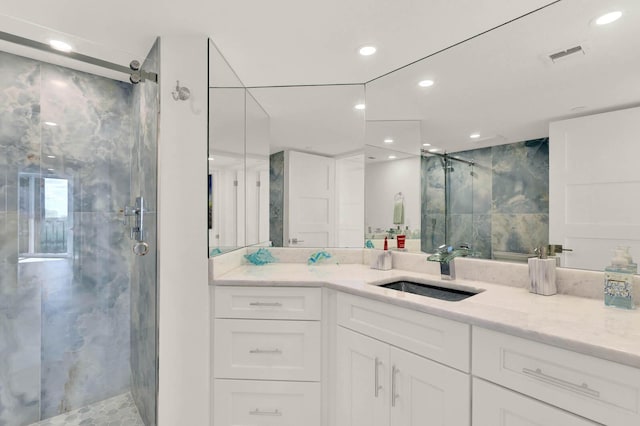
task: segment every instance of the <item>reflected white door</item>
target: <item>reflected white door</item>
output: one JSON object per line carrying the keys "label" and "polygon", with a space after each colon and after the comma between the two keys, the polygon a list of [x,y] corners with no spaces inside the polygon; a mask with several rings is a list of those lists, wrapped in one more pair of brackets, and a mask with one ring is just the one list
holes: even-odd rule
{"label": "reflected white door", "polygon": [[335,160],[332,158],[288,150],[285,154],[286,179],[285,186],[285,214],[284,245],[294,247],[334,247],[335,228]]}
{"label": "reflected white door", "polygon": [[549,214],[550,244],[562,244],[574,251],[562,254],[562,266],[601,270],[609,264],[615,247],[619,245],[630,246],[631,252],[636,258],[640,257],[640,180],[640,168],[638,164],[640,157],[640,107],[556,122],[550,124],[550,197]]}

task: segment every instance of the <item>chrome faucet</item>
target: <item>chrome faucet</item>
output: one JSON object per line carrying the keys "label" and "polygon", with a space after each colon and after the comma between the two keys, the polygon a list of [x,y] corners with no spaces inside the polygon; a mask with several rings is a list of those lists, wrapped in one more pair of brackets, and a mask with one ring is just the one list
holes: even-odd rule
{"label": "chrome faucet", "polygon": [[435,253],[427,258],[428,261],[435,261],[439,262],[440,266],[441,279],[446,280],[455,280],[455,265],[454,258],[461,256],[467,256],[471,254],[471,249],[469,244],[462,244],[458,249],[454,249],[454,247],[446,245],[441,245]]}

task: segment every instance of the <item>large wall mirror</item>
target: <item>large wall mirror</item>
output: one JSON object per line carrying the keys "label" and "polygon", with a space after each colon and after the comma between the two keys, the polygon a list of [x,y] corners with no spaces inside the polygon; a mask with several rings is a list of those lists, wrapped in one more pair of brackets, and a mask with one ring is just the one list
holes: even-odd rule
{"label": "large wall mirror", "polygon": [[210,41],[209,52],[210,59],[209,94],[209,111],[208,188],[209,212],[208,228],[210,256],[220,254],[245,246],[246,242],[245,221],[245,200],[246,196],[245,177],[246,91],[241,81],[213,43]]}
{"label": "large wall mirror", "polygon": [[[608,264],[616,245],[629,246],[636,257],[640,256],[640,107],[640,46],[640,3],[635,0],[562,0],[527,16],[367,83],[365,240],[378,247],[386,235],[395,249],[397,234],[406,236],[405,251],[431,252],[442,244],[469,244],[479,258],[523,261],[539,245],[560,244],[575,251],[561,254],[562,266],[599,270]],[[596,18],[616,10],[623,13],[617,21],[600,26]]]}
{"label": "large wall mirror", "polygon": [[364,85],[339,85],[272,87],[245,87],[215,45],[210,43],[209,131],[209,254],[213,256],[246,246],[303,247],[362,247],[364,228]]}

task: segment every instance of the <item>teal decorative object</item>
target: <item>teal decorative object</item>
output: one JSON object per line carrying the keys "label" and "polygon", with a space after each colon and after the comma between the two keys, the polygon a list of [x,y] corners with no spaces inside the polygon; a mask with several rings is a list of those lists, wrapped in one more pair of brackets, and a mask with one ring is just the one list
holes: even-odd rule
{"label": "teal decorative object", "polygon": [[318,263],[324,259],[329,259],[332,257],[331,254],[323,250],[322,250],[311,255],[309,259],[308,258],[308,263],[309,265]]}
{"label": "teal decorative object", "polygon": [[220,248],[212,248],[210,252],[210,257],[213,256],[215,256],[221,254],[222,252]]}
{"label": "teal decorative object", "polygon": [[277,261],[273,256],[268,249],[264,248],[260,248],[256,252],[244,256],[251,264],[258,265],[264,265],[269,263],[273,263]]}
{"label": "teal decorative object", "polygon": [[366,240],[365,245],[365,247],[371,249],[375,248],[373,242],[370,240]]}

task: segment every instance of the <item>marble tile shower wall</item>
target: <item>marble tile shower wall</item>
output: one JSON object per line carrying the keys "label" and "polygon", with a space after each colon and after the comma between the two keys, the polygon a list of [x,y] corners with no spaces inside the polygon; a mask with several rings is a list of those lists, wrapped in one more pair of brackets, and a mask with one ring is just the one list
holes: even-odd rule
{"label": "marble tile shower wall", "polygon": [[[159,107],[158,85],[148,82],[134,87],[133,103],[134,109],[133,143],[131,151],[132,165],[131,191],[132,197],[143,195],[148,210],[145,226],[146,234],[145,238],[151,249],[146,256],[135,257],[132,264],[131,279],[131,389],[133,398],[145,425],[150,426],[156,424],[157,359],[157,282],[156,278],[157,246],[157,218],[156,214],[157,174],[157,136]],[[159,42],[157,40],[143,64],[143,70],[159,73]]]}
{"label": "marble tile shower wall", "polygon": [[[0,52],[0,426],[21,426],[128,391],[130,378],[129,356],[130,324],[129,271],[128,243],[117,215],[118,210],[127,201],[129,189],[130,116],[132,96],[130,85]],[[41,206],[41,200],[30,199],[19,178],[32,177],[42,190],[43,178],[65,179],[68,183],[69,195],[65,242],[67,251],[46,259],[38,254],[40,218],[47,212],[27,206]],[[32,242],[19,248],[18,239]]]}
{"label": "marble tile shower wall", "polygon": [[269,187],[270,193],[269,198],[270,224],[270,239],[274,247],[282,247],[284,235],[283,233],[284,227],[284,151],[270,155],[270,163],[269,167],[270,177]]}
{"label": "marble tile shower wall", "polygon": [[[514,254],[531,253],[534,247],[548,243],[548,200],[549,188],[548,171],[549,167],[548,138],[523,142],[455,153],[459,157],[475,161],[473,167],[454,161],[448,179],[448,188],[444,188],[445,176],[440,157],[428,157],[422,159],[422,211],[427,213],[422,217],[422,250],[431,252],[444,242],[445,227],[448,233],[448,244],[457,245],[469,242],[481,258],[509,258]],[[448,211],[445,210],[445,191],[448,191]]]}

